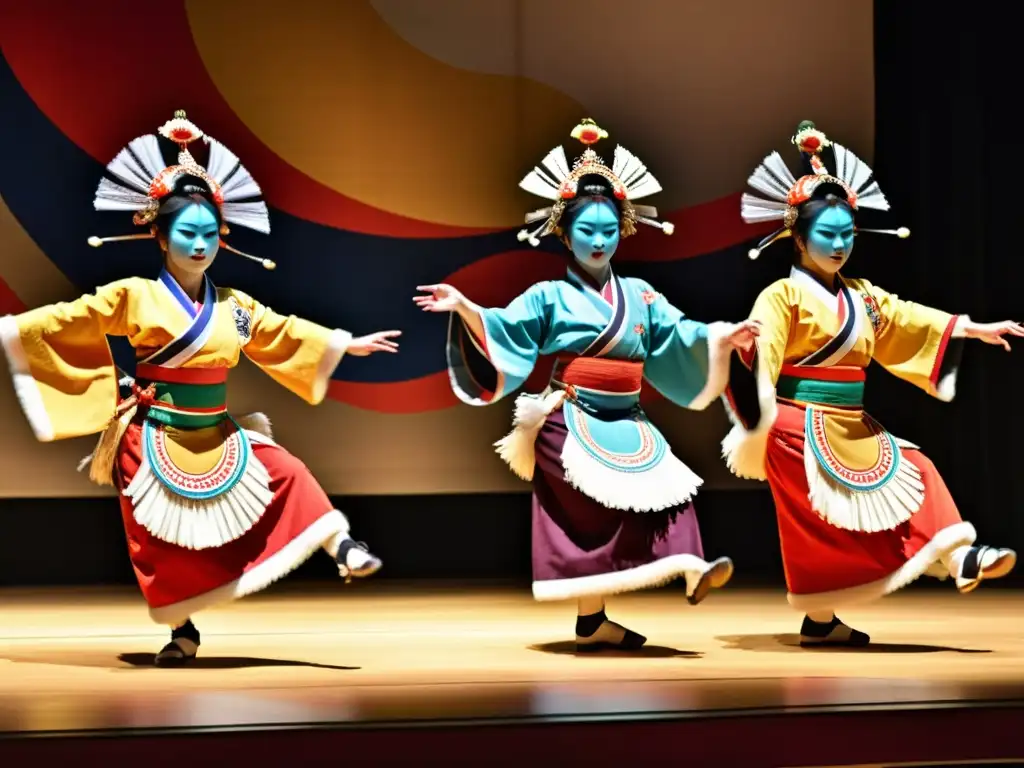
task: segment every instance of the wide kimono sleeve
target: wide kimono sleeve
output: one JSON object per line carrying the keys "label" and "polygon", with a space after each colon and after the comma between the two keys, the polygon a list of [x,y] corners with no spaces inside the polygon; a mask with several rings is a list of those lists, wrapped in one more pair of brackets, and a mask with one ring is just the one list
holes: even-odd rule
{"label": "wide kimono sleeve", "polygon": [[969,317],[955,315],[902,299],[864,281],[857,281],[865,300],[869,317],[875,329],[875,343],[872,358],[894,375],[922,389],[938,399],[948,402],[954,398],[957,373],[961,360],[965,338],[964,327]]}
{"label": "wide kimono sleeve", "polygon": [[721,395],[727,383],[731,350],[721,348],[720,339],[734,328],[733,324],[716,322],[708,324],[690,319],[663,297],[644,283],[638,281],[642,290],[641,297],[648,303],[649,335],[649,346],[644,368],[644,377],[658,392],[677,405],[695,410],[704,410]]}
{"label": "wide kimono sleeve", "polygon": [[749,317],[760,323],[762,333],[749,351],[733,357],[727,387],[723,397],[727,413],[733,426],[722,442],[723,455],[730,470],[739,477],[762,480],[766,479],[765,458],[769,433],[777,417],[776,386],[784,362],[795,312],[792,286],[781,280],[766,288],[758,297]]}
{"label": "wide kimono sleeve", "polygon": [[243,345],[243,351],[248,358],[275,381],[310,404],[317,405],[323,401],[332,375],[342,358],[352,338],[352,333],[338,329],[331,329],[293,315],[282,315],[244,294],[234,291],[233,296],[243,310],[248,313],[251,323],[249,340]]}
{"label": "wide kimono sleeve", "polygon": [[494,403],[519,388],[530,375],[536,363],[550,323],[550,303],[547,298],[548,283],[538,283],[515,299],[506,308],[481,308],[480,312],[485,338],[478,338],[455,312],[450,315],[446,351],[450,382],[455,395],[465,403],[479,406]]}
{"label": "wide kimono sleeve", "polygon": [[37,439],[48,441],[103,432],[115,414],[119,398],[118,375],[106,337],[128,335],[128,319],[134,278],[109,284],[73,301],[59,303],[0,318],[0,338],[12,375],[17,396]]}

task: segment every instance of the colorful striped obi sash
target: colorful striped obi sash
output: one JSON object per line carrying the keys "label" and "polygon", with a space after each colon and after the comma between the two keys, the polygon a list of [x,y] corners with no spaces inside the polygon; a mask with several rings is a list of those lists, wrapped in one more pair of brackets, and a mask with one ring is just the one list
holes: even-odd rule
{"label": "colorful striped obi sash", "polygon": [[644,365],[643,361],[617,360],[604,358],[561,355],[557,357],[551,380],[553,385],[571,392],[580,388],[597,394],[638,396],[641,389]]}
{"label": "colorful striped obi sash", "polygon": [[550,383],[552,388],[564,390],[569,400],[593,413],[630,411],[638,403],[643,379],[643,362],[571,355],[559,355],[556,360]]}
{"label": "colorful striped obi sash", "polygon": [[217,425],[227,417],[226,405],[228,368],[187,369],[166,367],[139,362],[136,371],[136,381],[141,389],[153,384],[156,399],[146,409],[146,418],[160,424],[181,429],[197,429]]}
{"label": "colorful striped obi sash", "polygon": [[863,368],[846,366],[818,367],[787,364],[782,367],[776,388],[777,398],[808,404],[842,408],[862,408],[866,375]]}

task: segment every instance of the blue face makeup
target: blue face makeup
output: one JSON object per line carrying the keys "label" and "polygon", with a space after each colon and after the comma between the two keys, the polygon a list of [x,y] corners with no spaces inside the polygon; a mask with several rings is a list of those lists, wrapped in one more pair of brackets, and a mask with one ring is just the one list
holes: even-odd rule
{"label": "blue face makeup", "polygon": [[218,222],[212,207],[204,203],[193,203],[178,211],[172,219],[167,238],[167,253],[170,260],[183,271],[192,273],[205,272],[212,264],[219,250],[220,238]]}
{"label": "blue face makeup", "polygon": [[620,239],[620,224],[614,204],[606,200],[594,200],[583,204],[582,208],[573,223],[569,232],[570,247],[577,262],[586,269],[592,272],[601,270],[608,265],[616,250]]}
{"label": "blue face makeup", "polygon": [[806,252],[808,256],[818,268],[827,274],[836,274],[848,260],[853,249],[855,233],[854,220],[850,211],[838,206],[831,206],[823,209],[812,222],[806,234],[805,241]]}

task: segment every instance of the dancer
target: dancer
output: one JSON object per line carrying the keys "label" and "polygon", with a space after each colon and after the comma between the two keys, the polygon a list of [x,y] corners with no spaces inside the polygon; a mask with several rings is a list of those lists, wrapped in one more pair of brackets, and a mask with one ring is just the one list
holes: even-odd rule
{"label": "dancer", "polygon": [[480,406],[493,403],[518,389],[531,373],[539,354],[558,355],[549,387],[541,394],[518,397],[513,431],[497,443],[498,452],[518,476],[533,483],[533,594],[537,600],[577,600],[576,644],[579,651],[640,648],[647,639],[606,618],[605,595],[665,584],[683,575],[690,603],[698,604],[712,587],[722,587],[732,575],[733,563],[724,557],[707,564],[691,499],[702,481],[674,455],[638,404],[643,378],[674,403],[700,411],[723,392],[732,348],[751,344],[757,332],[755,323],[708,325],[688,319],[642,280],[618,277],[609,266],[621,239],[634,233],[637,222],[652,225],[671,235],[673,225],[654,221],[657,211],[634,201],[660,191],[660,185],[637,158],[618,145],[611,168],[590,147],[608,134],[586,119],[571,134],[587,147],[571,169],[560,145],[521,181],[520,187],[553,203],[527,216],[527,223],[541,222],[533,232],[521,231],[518,237],[537,247],[540,237],[555,233],[573,254],[564,279],[537,283],[503,309],[481,308],[450,285],[421,286],[415,302],[426,311],[450,313],[447,354],[451,386],[464,403]]}
{"label": "dancer", "polygon": [[[163,268],[156,280],[132,277],[100,287],[94,294],[0,319],[0,335],[21,405],[41,442],[102,432],[94,453],[81,466],[95,483],[117,486],[132,564],[153,620],[172,627],[171,640],[155,658],[158,666],[180,665],[195,657],[201,637],[190,617],[200,610],[262,589],[303,563],[320,546],[332,554],[343,578],[370,576],[382,562],[349,536],[349,525],[303,464],[273,441],[268,419],[259,413],[235,420],[225,411],[226,378],[242,352],[276,381],[311,404],[322,402],[332,373],[344,354],[363,356],[379,351],[396,352],[398,331],[379,332],[360,338],[295,317],[280,315],[240,291],[215,287],[206,273],[221,247],[274,269],[274,263],[237,252],[223,240],[229,224],[269,233],[269,216],[259,187],[234,154],[201,131],[180,111],[157,132],[135,139],[110,162],[93,201],[97,211],[134,211],[134,221],[149,232],[103,239],[90,237],[91,246],[110,241],[155,238],[163,253]],[[107,336],[126,336],[136,353],[137,369],[130,396],[120,401],[118,376],[107,341]],[[205,169],[191,154],[205,143],[209,157]]]}
{"label": "dancer", "polygon": [[[800,633],[803,645],[867,645],[869,636],[842,623],[834,610],[888,594],[924,575],[953,579],[960,592],[973,591],[982,580],[1003,577],[1015,567],[1014,551],[975,545],[976,529],[963,521],[939,473],[918,447],[893,436],[862,410],[865,370],[871,360],[942,401],[952,401],[964,338],[973,338],[1010,349],[1006,336],[1024,336],[1024,328],[1013,322],[983,324],[903,300],[861,279],[846,278],[840,273],[851,255],[856,235],[867,231],[909,237],[909,230],[865,230],[855,226],[855,215],[861,208],[890,209],[868,165],[805,121],[792,140],[801,153],[806,175],[795,180],[777,151],[767,157],[748,181],[764,198],[744,193],[741,213],[747,223],[782,219],[783,226],[750,252],[751,259],[777,240],[791,236],[795,249],[790,275],[762,291],[750,315],[762,328],[757,344],[741,356],[757,383],[734,374],[725,398],[734,426],[722,444],[729,469],[742,478],[767,479],[774,498],[790,604],[806,613]],[[830,149],[836,173],[829,172],[822,154]]]}

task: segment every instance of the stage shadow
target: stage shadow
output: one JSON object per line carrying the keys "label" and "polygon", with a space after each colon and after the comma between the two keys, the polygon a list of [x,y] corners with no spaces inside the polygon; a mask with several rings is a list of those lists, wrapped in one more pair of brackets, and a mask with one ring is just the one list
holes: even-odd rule
{"label": "stage shadow", "polygon": [[[362,669],[359,667],[334,665],[294,660],[236,656],[207,656],[199,655],[187,664],[185,668],[215,670],[278,667],[303,667],[317,669],[344,671],[352,671]],[[155,654],[147,652],[121,653],[117,660],[136,668],[155,668]]]}
{"label": "stage shadow", "polygon": [[[155,669],[155,654],[148,652],[125,653],[114,656],[103,652],[69,653],[64,654],[42,653],[0,656],[0,660],[20,664],[35,664],[52,666],[122,670],[128,669],[149,668]],[[330,665],[294,660],[251,657],[217,656],[204,656],[200,655],[186,666],[189,668],[215,670],[282,667],[299,667],[343,671],[351,671],[360,669],[360,667]]]}
{"label": "stage shadow", "polygon": [[784,653],[789,652],[853,653],[870,654],[916,654],[945,652],[970,654],[979,653],[991,653],[989,649],[969,649],[938,645],[918,644],[873,643],[861,648],[815,646],[801,647],[798,634],[786,634],[762,635],[761,634],[719,636],[715,638],[725,643],[728,650],[737,650]]}
{"label": "stage shadow", "polygon": [[650,658],[700,658],[703,654],[699,652],[680,650],[668,647],[655,645],[646,645],[636,650],[610,650],[594,652],[577,652],[575,641],[559,641],[528,646],[529,650],[550,654],[583,657]]}

